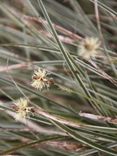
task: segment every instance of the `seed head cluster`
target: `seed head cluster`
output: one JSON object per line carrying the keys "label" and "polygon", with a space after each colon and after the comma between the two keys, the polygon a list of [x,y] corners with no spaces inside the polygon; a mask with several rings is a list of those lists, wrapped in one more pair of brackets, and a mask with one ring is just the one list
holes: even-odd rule
{"label": "seed head cluster", "polygon": [[80,42],[79,47],[79,56],[80,56],[85,59],[87,60],[91,59],[91,58],[96,56],[96,55],[99,51],[98,50],[100,46],[101,43],[100,42],[98,38],[90,37],[86,37],[85,39]]}
{"label": "seed head cluster", "polygon": [[29,107],[28,104],[28,100],[23,98],[21,98],[15,103],[16,107],[16,118],[15,116],[16,120],[21,120],[22,118],[25,119],[31,111],[32,107]]}
{"label": "seed head cluster", "polygon": [[47,88],[51,87],[50,86],[50,82],[49,78],[47,78],[48,73],[47,73],[45,69],[38,68],[38,70],[35,70],[33,76],[32,75],[32,80],[33,80],[31,85],[35,88],[40,90],[40,91],[44,88],[46,87]]}
{"label": "seed head cluster", "polygon": [[[51,86],[49,85],[53,83],[53,80],[52,79],[47,77],[48,74],[46,70],[44,69],[38,68],[38,70],[35,70],[33,75],[32,78],[32,83],[31,85],[35,88],[40,90],[40,91],[44,88],[46,87],[47,88]],[[15,115],[16,120],[19,120],[24,119],[28,116],[31,111],[32,113],[32,107],[29,107],[28,104],[28,100],[24,98],[20,98],[16,103],[15,101],[16,109],[16,117]]]}

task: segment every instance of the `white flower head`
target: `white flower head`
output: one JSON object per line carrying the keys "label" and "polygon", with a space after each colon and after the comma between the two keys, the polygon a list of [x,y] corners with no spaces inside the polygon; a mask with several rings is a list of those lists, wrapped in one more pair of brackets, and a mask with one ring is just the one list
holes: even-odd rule
{"label": "white flower head", "polygon": [[92,57],[95,57],[96,55],[99,51],[98,50],[100,46],[101,43],[98,38],[91,37],[87,37],[81,41],[79,45],[79,56],[80,56],[85,59],[88,60]]}
{"label": "white flower head", "polygon": [[21,98],[15,103],[16,107],[16,118],[15,116],[16,120],[21,120],[23,118],[24,119],[28,116],[29,112],[31,112],[32,107],[28,107],[28,100],[23,98]]}
{"label": "white flower head", "polygon": [[37,72],[35,69],[33,76],[32,77],[33,80],[31,85],[35,88],[40,90],[40,92],[43,88],[47,87],[48,89],[50,86],[49,79],[47,78],[48,72],[47,74],[46,70],[38,68]]}

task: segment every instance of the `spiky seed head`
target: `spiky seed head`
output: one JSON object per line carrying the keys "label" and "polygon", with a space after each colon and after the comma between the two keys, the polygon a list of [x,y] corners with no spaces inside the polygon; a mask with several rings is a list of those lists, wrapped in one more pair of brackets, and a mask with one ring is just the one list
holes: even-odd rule
{"label": "spiky seed head", "polygon": [[98,38],[91,37],[87,37],[81,41],[79,45],[79,56],[80,56],[85,59],[88,60],[91,58],[96,56],[96,53],[97,55],[99,51],[98,50],[101,44],[101,43]]}
{"label": "spiky seed head", "polygon": [[16,118],[15,116],[16,120],[21,120],[23,118],[24,119],[28,116],[31,111],[32,107],[29,107],[28,104],[28,100],[23,98],[20,98],[16,103],[15,101],[16,109]]}
{"label": "spiky seed head", "polygon": [[33,80],[31,85],[35,88],[40,90],[40,92],[43,88],[47,87],[48,89],[50,87],[49,78],[48,80],[47,75],[48,75],[45,69],[42,69],[38,68],[38,70],[35,70],[33,76],[32,75],[32,80]]}

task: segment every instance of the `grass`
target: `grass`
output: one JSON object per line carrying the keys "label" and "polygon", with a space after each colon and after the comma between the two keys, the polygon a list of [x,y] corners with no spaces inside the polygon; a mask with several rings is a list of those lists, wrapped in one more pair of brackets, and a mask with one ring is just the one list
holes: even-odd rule
{"label": "grass", "polygon": [[[28,0],[22,1],[14,0],[10,1],[6,0],[0,2],[0,84],[0,132],[0,155],[6,155],[39,156],[43,155],[48,156],[77,156],[94,156],[117,155],[117,118],[117,95],[117,74],[116,33],[117,15],[116,11],[117,5],[115,0],[110,1],[108,0],[91,0],[81,1],[75,0],[71,1],[41,0]],[[91,56],[93,51],[92,49],[85,51],[89,53],[88,58],[79,55],[80,51],[80,46],[83,46],[87,37],[90,38],[98,38],[100,44],[94,57]],[[18,106],[17,104],[20,98],[26,99],[29,104]],[[37,89],[32,86],[32,81],[37,84],[42,85],[42,89]],[[37,69],[41,69],[40,73],[36,73]],[[19,119],[15,120],[17,115],[19,115]]]}

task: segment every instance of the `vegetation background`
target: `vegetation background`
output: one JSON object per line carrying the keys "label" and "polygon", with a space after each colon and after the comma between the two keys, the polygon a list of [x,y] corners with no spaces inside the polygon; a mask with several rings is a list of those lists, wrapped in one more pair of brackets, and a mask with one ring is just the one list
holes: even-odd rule
{"label": "vegetation background", "polygon": [[[117,156],[117,69],[117,2],[116,0],[0,0],[0,155],[25,156],[106,156],[108,155]],[[99,54],[94,58],[87,60],[79,56],[79,43],[86,37],[99,38],[101,45],[99,49]],[[47,71],[48,77],[52,80],[50,88],[45,87],[43,90],[37,90],[31,86],[33,72],[39,67]],[[15,102],[21,98],[26,98],[30,101],[28,105],[32,108],[25,119],[20,119],[18,122],[15,118],[18,112],[15,107]]]}

